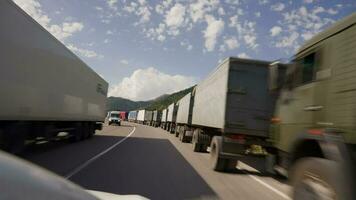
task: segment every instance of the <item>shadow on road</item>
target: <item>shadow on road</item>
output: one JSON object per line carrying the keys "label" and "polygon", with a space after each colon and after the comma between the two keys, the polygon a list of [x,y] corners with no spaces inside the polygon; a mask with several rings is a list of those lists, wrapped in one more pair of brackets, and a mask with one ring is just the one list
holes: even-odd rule
{"label": "shadow on road", "polygon": [[212,190],[187,161],[183,157],[168,140],[162,139],[140,138],[131,137],[127,140],[92,164],[71,178],[71,180],[88,189],[109,192],[119,194],[138,194],[153,199],[177,199],[216,198],[216,194]]}
{"label": "shadow on road", "polygon": [[[216,195],[213,191],[192,167],[167,139],[139,138],[131,137],[89,165],[71,178],[71,180],[87,189],[102,191],[118,194],[138,194],[151,199],[191,199],[202,198],[217,199]],[[124,137],[96,135],[91,139],[76,143],[71,143],[65,140],[51,143],[32,146],[24,153],[23,158],[43,167],[60,175],[64,176],[83,163],[103,151],[117,142],[123,139]]]}
{"label": "shadow on road", "polygon": [[265,177],[271,177],[278,181],[282,183],[287,183],[287,179],[284,177],[277,175],[270,174],[266,172],[265,171],[265,160],[262,158],[255,157],[249,156],[245,156],[247,157],[240,157],[239,159],[239,163],[240,161],[257,170],[239,169],[237,169],[231,170],[225,173],[230,173],[235,174],[244,175],[248,174],[256,176]]}

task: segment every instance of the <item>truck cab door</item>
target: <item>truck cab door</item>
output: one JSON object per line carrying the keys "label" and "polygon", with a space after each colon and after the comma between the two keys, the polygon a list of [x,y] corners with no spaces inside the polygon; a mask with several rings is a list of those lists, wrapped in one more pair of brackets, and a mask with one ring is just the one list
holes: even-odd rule
{"label": "truck cab door", "polygon": [[277,127],[274,137],[275,145],[281,150],[287,152],[290,148],[290,143],[293,142],[298,133],[314,125],[315,112],[322,108],[315,103],[315,93],[316,88],[315,75],[316,68],[315,61],[315,53],[311,53],[297,59],[295,65],[287,73],[287,80],[280,97],[278,100],[275,115],[281,120]]}

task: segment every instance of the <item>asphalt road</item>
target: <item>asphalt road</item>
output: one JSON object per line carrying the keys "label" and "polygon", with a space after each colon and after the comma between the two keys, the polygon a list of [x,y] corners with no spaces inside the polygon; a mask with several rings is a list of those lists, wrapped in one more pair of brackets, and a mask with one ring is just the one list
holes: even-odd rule
{"label": "asphalt road", "polygon": [[194,153],[190,144],[182,143],[173,135],[161,129],[130,123],[123,123],[123,126],[106,126],[92,138],[78,143],[70,143],[66,140],[36,145],[29,147],[22,157],[60,175],[65,177],[87,189],[102,191],[118,194],[137,194],[152,199],[261,199],[268,200],[289,199],[290,188],[283,179],[278,179],[262,175],[256,170],[263,164],[249,160],[240,161],[235,171],[227,173],[216,172],[210,169],[209,153]]}

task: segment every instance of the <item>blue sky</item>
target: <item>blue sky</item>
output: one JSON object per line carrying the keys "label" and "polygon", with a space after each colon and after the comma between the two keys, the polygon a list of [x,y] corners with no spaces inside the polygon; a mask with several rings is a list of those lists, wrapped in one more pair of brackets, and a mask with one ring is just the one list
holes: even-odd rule
{"label": "blue sky", "polygon": [[217,66],[220,61],[229,56],[233,56],[267,60],[290,57],[303,42],[332,24],[336,21],[356,11],[356,2],[352,0],[302,0],[298,1],[250,0],[168,0],[160,1],[138,0],[89,0],[85,1],[71,0],[14,0],[15,2],[91,67],[108,81],[110,85],[109,95],[120,96],[135,100],[148,100],[165,93],[171,93],[187,87],[202,80]]}

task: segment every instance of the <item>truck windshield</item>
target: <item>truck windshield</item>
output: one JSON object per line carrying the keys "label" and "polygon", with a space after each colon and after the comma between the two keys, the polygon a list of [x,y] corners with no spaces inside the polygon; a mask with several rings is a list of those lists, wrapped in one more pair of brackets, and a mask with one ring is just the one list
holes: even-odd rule
{"label": "truck windshield", "polygon": [[110,116],[113,118],[119,118],[119,114],[111,114]]}

